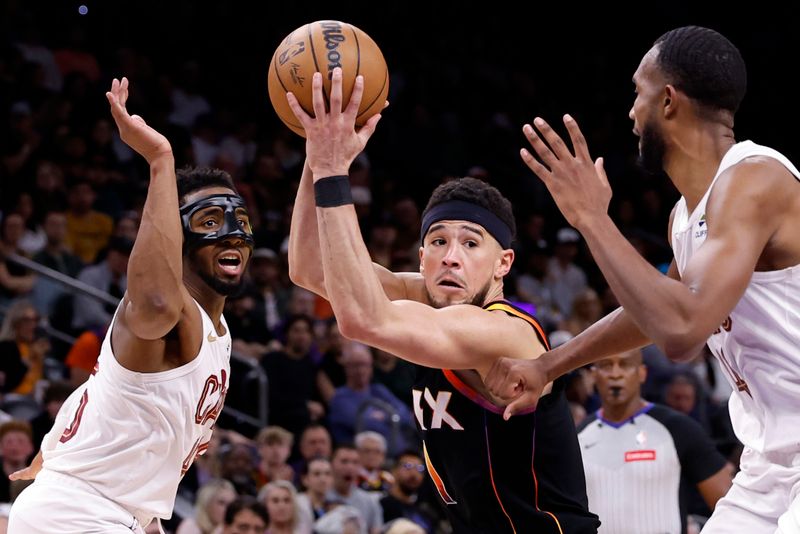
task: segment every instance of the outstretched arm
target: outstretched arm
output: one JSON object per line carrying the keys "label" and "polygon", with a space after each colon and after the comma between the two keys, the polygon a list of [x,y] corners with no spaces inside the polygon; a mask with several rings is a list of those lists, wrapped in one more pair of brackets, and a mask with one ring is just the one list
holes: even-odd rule
{"label": "outstretched arm", "polygon": [[[313,183],[313,174],[306,159],[302,174],[293,210],[289,238],[289,252],[288,256],[289,276],[293,283],[327,299],[328,297],[323,269]],[[406,299],[421,300],[424,296],[421,277],[418,273],[394,273],[376,263],[371,264],[387,296],[392,300]],[[349,167],[338,170],[343,175],[349,174]]]}
{"label": "outstretched arm", "polygon": [[[289,238],[289,276],[293,283],[327,299],[328,295],[325,285],[325,279],[322,262],[313,184],[313,174],[307,162],[304,166],[293,210]],[[391,300],[408,299],[418,300],[423,296],[421,276],[417,273],[394,273],[373,261],[372,266],[386,294]]]}
{"label": "outstretched arm", "polygon": [[794,179],[777,163],[743,162],[734,166],[719,178],[707,205],[706,214],[708,234],[705,242],[695,253],[679,281],[663,275],[638,254],[606,214],[611,191],[600,160],[593,164],[584,139],[575,121],[567,115],[564,121],[570,135],[575,154],[571,153],[561,138],[541,119],[534,121],[542,137],[528,124],[523,129],[533,148],[545,164],[540,163],[526,150],[521,151],[524,161],[544,182],[567,220],[583,234],[594,258],[619,301],[642,332],[659,345],[671,359],[681,361],[693,357],[735,306],[744,292],[762,252],[785,214],[791,207],[792,196],[785,188],[796,185]]}
{"label": "outstretched arm", "polygon": [[289,237],[288,259],[289,277],[293,283],[326,298],[327,294],[325,289],[324,274],[322,266],[314,196],[312,172],[306,160],[304,165],[293,209]]}
{"label": "outstretched arm", "polygon": [[[532,329],[522,321],[510,318],[500,312],[487,312],[475,306],[462,305],[436,309],[421,303],[408,300],[389,300],[374,269],[359,229],[356,214],[351,202],[316,209],[322,263],[327,293],[343,336],[363,342],[422,365],[458,369],[476,369],[485,374],[494,359],[502,355],[533,357],[538,354]],[[374,117],[357,133],[354,128],[355,118],[363,89],[363,79],[357,78],[349,106],[342,112],[341,70],[334,69],[329,113],[323,100],[321,75],[315,74],[313,81],[315,118],[309,117],[290,94],[289,103],[307,132],[307,157],[315,183],[331,176],[345,175],[352,159],[361,151],[374,130],[379,117]]]}
{"label": "outstretched arm", "polygon": [[111,91],[106,93],[113,117],[119,129],[122,140],[146,159],[150,167],[150,182],[139,231],[128,264],[128,289],[123,301],[124,321],[137,338],[148,340],[155,340],[163,337],[178,323],[185,301],[185,289],[182,282],[182,249],[183,237],[179,211],[173,153],[170,145],[165,137],[146,124],[141,117],[129,114],[125,107],[128,94],[128,79],[113,80]]}

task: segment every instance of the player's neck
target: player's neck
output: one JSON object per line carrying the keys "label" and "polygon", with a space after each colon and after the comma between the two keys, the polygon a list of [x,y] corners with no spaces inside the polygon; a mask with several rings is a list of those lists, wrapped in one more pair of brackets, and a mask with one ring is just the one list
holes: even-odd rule
{"label": "player's neck", "polygon": [[189,293],[200,305],[212,321],[215,327],[219,330],[220,324],[220,318],[222,315],[225,303],[225,297],[219,295],[209,288],[201,288],[185,280],[183,281]]}
{"label": "player's neck", "polygon": [[721,160],[732,146],[736,143],[732,129],[722,125],[716,125],[693,128],[688,130],[674,140],[669,155],[665,156],[664,169],[681,194],[686,199],[688,208],[691,212],[705,194],[718,170]]}
{"label": "player's neck", "polygon": [[499,284],[495,285],[494,287],[490,288],[485,297],[483,304],[484,306],[490,303],[505,300],[504,295],[504,291],[503,282],[504,281],[500,280]]}
{"label": "player's neck", "polygon": [[620,423],[629,419],[647,405],[646,401],[639,396],[633,398],[628,403],[616,405],[604,405],[602,408],[602,417],[606,420],[615,423]]}

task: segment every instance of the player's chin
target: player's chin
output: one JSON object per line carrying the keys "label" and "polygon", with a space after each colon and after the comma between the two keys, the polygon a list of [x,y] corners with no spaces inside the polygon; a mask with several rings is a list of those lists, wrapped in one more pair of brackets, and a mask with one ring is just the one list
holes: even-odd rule
{"label": "player's chin", "polygon": [[226,297],[237,296],[243,287],[243,279],[242,275],[237,275],[233,277],[229,276],[215,276],[214,279],[215,283],[213,285],[214,290],[221,295]]}

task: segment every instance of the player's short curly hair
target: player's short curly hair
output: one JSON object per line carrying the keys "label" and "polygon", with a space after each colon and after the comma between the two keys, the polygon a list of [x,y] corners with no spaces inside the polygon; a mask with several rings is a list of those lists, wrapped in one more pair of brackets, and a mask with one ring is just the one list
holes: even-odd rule
{"label": "player's short curly hair", "polygon": [[714,110],[724,110],[736,113],[747,90],[747,75],[745,63],[738,49],[726,37],[711,29],[695,26],[686,26],[669,31],[657,39],[653,46],[658,46],[657,64],[667,77],[669,83],[705,107]]}
{"label": "player's short curly hair", "polygon": [[231,177],[228,173],[223,170],[205,167],[194,167],[188,166],[177,170],[177,183],[179,202],[183,205],[184,198],[189,194],[195,191],[211,187],[223,187],[228,188],[238,193]]}

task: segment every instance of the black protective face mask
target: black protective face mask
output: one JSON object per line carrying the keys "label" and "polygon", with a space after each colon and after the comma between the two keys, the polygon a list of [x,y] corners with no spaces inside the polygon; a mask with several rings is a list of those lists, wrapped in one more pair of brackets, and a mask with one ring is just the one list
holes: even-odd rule
{"label": "black protective face mask", "polygon": [[[244,202],[240,196],[228,194],[219,194],[202,198],[192,203],[181,206],[180,211],[184,236],[184,251],[191,251],[203,246],[229,239],[242,239],[251,249],[255,246],[252,231],[249,223],[243,228],[237,222],[236,209],[246,209]],[[193,214],[200,210],[210,207],[221,207],[224,213],[221,227],[214,232],[206,233],[192,231],[190,222]]]}

